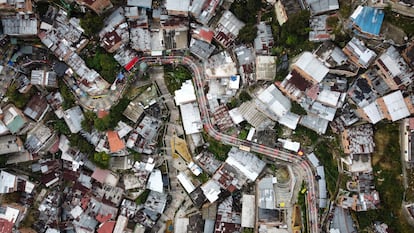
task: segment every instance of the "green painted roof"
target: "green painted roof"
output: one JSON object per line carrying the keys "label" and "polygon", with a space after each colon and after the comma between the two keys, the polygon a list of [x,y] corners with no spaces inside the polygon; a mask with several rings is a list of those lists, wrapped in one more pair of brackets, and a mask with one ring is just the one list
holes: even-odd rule
{"label": "green painted roof", "polygon": [[17,133],[24,125],[26,123],[24,119],[19,115],[17,115],[7,126],[7,127],[10,131],[12,133]]}

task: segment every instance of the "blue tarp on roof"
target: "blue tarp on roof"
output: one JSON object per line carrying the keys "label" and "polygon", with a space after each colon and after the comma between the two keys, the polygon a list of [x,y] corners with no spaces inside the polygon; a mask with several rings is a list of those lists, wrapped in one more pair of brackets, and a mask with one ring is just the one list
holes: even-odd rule
{"label": "blue tarp on roof", "polygon": [[361,30],[363,32],[374,35],[378,36],[383,22],[384,17],[384,13],[381,9],[365,6],[366,7],[361,7],[361,9],[358,8],[351,17],[351,19]]}

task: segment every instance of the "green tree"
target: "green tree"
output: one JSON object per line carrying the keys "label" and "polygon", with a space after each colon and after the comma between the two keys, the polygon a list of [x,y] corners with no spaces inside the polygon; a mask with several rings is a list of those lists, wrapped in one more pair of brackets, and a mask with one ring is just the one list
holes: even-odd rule
{"label": "green tree", "polygon": [[127,99],[129,98],[122,98],[120,99],[117,104],[111,107],[109,115],[110,118],[109,123],[109,127],[111,127],[111,129],[116,126],[119,121],[125,119],[125,117],[123,117],[122,112],[126,109],[129,104],[131,100]]}
{"label": "green tree", "polygon": [[255,24],[257,23],[257,15],[262,6],[262,1],[254,0],[235,0],[232,4],[230,10],[236,17],[246,23]]}
{"label": "green tree", "polygon": [[252,228],[243,228],[243,233],[253,233],[254,231],[254,229]]}
{"label": "green tree", "polygon": [[72,92],[70,88],[61,80],[58,82],[60,93],[61,94],[63,99],[62,108],[65,110],[75,106],[75,101],[76,101],[75,97]]}
{"label": "green tree", "polygon": [[142,192],[144,193],[141,193],[141,195],[137,197],[135,201],[137,205],[139,205],[144,204],[150,192],[151,191],[147,189]]}
{"label": "green tree", "polygon": [[71,132],[65,121],[63,119],[60,119],[53,121],[52,125],[54,130],[58,132],[60,134],[69,135]]}
{"label": "green tree", "polygon": [[240,42],[245,43],[253,43],[253,42],[257,35],[257,29],[255,25],[250,23],[248,24],[247,24],[239,31],[238,38]]}
{"label": "green tree", "polygon": [[192,78],[192,74],[191,73],[185,66],[180,65],[176,66],[168,65],[164,67],[165,71],[165,75],[164,77],[167,87],[168,91],[172,94],[174,94],[174,91],[180,89],[181,86],[183,82]]}
{"label": "green tree", "polygon": [[110,125],[111,120],[110,115],[108,115],[102,118],[96,118],[94,121],[94,126],[97,130],[103,132],[101,131],[106,131],[110,128],[111,124]]}
{"label": "green tree", "polygon": [[293,101],[291,106],[291,110],[289,110],[293,113],[300,115],[306,115],[307,113],[305,109],[299,104],[297,102]]}
{"label": "green tree", "polygon": [[78,148],[81,152],[88,155],[92,155],[93,154],[95,150],[93,146],[79,134],[70,134],[68,138],[71,146]]}
{"label": "green tree", "polygon": [[110,155],[104,152],[96,152],[93,157],[93,161],[97,166],[101,168],[106,169],[109,167]]}
{"label": "green tree", "polygon": [[247,91],[244,90],[240,92],[239,97],[239,98],[241,102],[245,102],[250,100],[252,99],[250,95]]}
{"label": "green tree", "polygon": [[15,81],[7,88],[6,95],[9,99],[9,101],[13,103],[16,107],[21,108],[23,108],[29,100],[34,93],[35,88],[33,88],[28,92],[24,94],[19,93],[18,91],[18,87]]}
{"label": "green tree", "polygon": [[82,17],[81,16],[80,23],[81,27],[83,28],[86,35],[90,37],[96,36],[103,27],[104,25],[103,18],[100,16],[96,14],[89,11],[84,15],[86,16]]}
{"label": "green tree", "polygon": [[88,47],[88,50],[94,52],[90,54],[92,55],[84,56],[84,58],[87,66],[97,71],[107,82],[111,83],[115,81],[116,77],[117,74],[120,68],[119,65],[113,57],[113,56],[100,47],[96,47],[90,46],[92,47]]}
{"label": "green tree", "polygon": [[82,128],[86,131],[89,132],[91,132],[93,128],[95,120],[97,119],[97,115],[94,112],[90,111],[85,111],[84,114],[84,119],[81,123]]}

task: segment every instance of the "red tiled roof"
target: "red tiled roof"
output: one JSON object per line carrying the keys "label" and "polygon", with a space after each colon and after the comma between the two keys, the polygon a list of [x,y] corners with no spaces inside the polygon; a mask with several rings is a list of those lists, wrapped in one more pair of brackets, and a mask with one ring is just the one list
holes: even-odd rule
{"label": "red tiled roof", "polygon": [[86,196],[85,198],[84,196],[81,200],[81,204],[82,210],[83,208],[85,211],[88,206],[89,200],[90,202],[90,197]]}
{"label": "red tiled roof", "polygon": [[108,131],[107,134],[110,150],[113,153],[119,152],[121,150],[125,148],[125,144],[119,137],[118,133],[114,131]]}
{"label": "red tiled roof", "polygon": [[101,223],[107,222],[108,221],[112,218],[112,214],[109,214],[105,216],[100,214],[99,213],[96,217],[96,220],[100,222]]}
{"label": "red tiled roof", "polygon": [[109,221],[104,223],[98,228],[97,233],[112,233],[115,226],[116,221]]}
{"label": "red tiled roof", "polygon": [[3,233],[10,233],[12,232],[13,224],[14,226],[13,222],[7,221],[9,220],[1,219],[0,220],[0,232]]}
{"label": "red tiled roof", "polygon": [[206,41],[206,42],[211,43],[212,40],[214,36],[214,32],[213,31],[209,31],[201,29],[199,33],[200,38],[201,38]]}

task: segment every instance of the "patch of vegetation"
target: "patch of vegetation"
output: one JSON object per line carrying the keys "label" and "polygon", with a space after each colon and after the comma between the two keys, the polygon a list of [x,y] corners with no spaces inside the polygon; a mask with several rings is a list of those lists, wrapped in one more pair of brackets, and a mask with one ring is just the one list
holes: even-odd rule
{"label": "patch of vegetation", "polygon": [[93,128],[94,124],[94,122],[97,117],[96,113],[95,113],[92,111],[85,111],[84,114],[84,119],[81,123],[82,129],[88,132],[91,132]]}
{"label": "patch of vegetation", "polygon": [[217,141],[216,140],[205,133],[203,131],[203,137],[205,141],[209,144],[209,147],[206,149],[210,152],[214,154],[215,158],[221,161],[225,161],[226,160],[228,155],[227,155],[231,148],[231,146],[223,144]]}
{"label": "patch of vegetation", "polygon": [[239,32],[238,36],[238,40],[243,43],[253,43],[253,42],[257,35],[257,27],[253,24],[246,24]]}
{"label": "patch of vegetation", "polygon": [[93,12],[89,11],[84,15],[85,16],[80,18],[80,25],[84,30],[85,34],[90,37],[93,37],[97,35],[103,27],[104,25],[104,18],[101,16],[100,16]]}
{"label": "patch of vegetation", "polygon": [[5,205],[6,204],[18,203],[20,199],[21,195],[21,193],[19,192],[11,192],[13,193],[8,193],[2,194],[2,201]]}
{"label": "patch of vegetation", "polygon": [[340,1],[340,7],[339,12],[343,19],[347,19],[351,16],[352,12],[352,2],[348,0],[344,0]]}
{"label": "patch of vegetation", "polygon": [[361,230],[366,230],[374,221],[378,220],[387,223],[390,228],[395,232],[412,232],[413,228],[409,226],[401,212],[401,205],[403,198],[404,188],[401,174],[402,170],[399,141],[399,123],[394,123],[384,122],[376,125],[374,138],[376,145],[375,151],[372,157],[375,180],[375,186],[379,193],[381,202],[381,205],[379,209],[365,212],[358,212],[357,216],[359,224]]}
{"label": "patch of vegetation", "polygon": [[124,97],[132,100],[144,92],[147,88],[152,86],[152,84],[148,84],[148,85],[137,87],[134,85],[130,85],[126,91],[124,95]]}
{"label": "patch of vegetation", "polygon": [[168,91],[173,95],[176,90],[180,89],[183,82],[192,78],[192,74],[191,73],[185,66],[181,65],[174,66],[172,65],[167,65],[163,67],[165,71],[164,78]]}
{"label": "patch of vegetation", "polygon": [[410,169],[406,169],[407,180],[408,186],[406,191],[405,192],[406,195],[405,198],[407,202],[414,202],[414,169],[412,168]]}
{"label": "patch of vegetation", "polygon": [[243,233],[254,233],[254,229],[252,228],[243,228]]}
{"label": "patch of vegetation", "polygon": [[317,141],[319,137],[319,136],[316,132],[301,125],[300,125],[295,129],[293,137],[291,138],[295,141],[299,141],[302,145],[306,146],[310,146],[315,144]]}
{"label": "patch of vegetation", "polygon": [[336,192],[336,186],[339,176],[339,174],[337,164],[337,160],[333,157],[335,157],[333,151],[335,148],[331,146],[329,142],[327,141],[323,141],[318,143],[317,143],[316,147],[314,151],[318,158],[321,162],[324,167],[325,170],[327,187],[329,193],[331,197],[334,197]]}
{"label": "patch of vegetation", "polygon": [[90,156],[90,155],[94,154],[95,150],[94,146],[92,145],[79,134],[70,134],[68,137],[69,142],[72,147],[76,147],[83,153]]}
{"label": "patch of vegetation", "polygon": [[257,22],[257,15],[262,6],[262,1],[254,0],[235,0],[232,4],[230,10],[236,17],[242,21],[247,24],[255,25]]}
{"label": "patch of vegetation", "polygon": [[249,131],[245,128],[243,128],[240,132],[238,136],[239,139],[245,140],[247,138],[248,134]]}
{"label": "patch of vegetation", "polygon": [[99,47],[94,47],[96,48],[89,47],[88,50],[89,52],[93,51],[93,52],[86,56],[84,58],[87,66],[97,71],[107,82],[112,83],[114,82],[118,73],[120,69],[119,65],[110,53],[107,53],[103,48]]}
{"label": "patch of vegetation", "polygon": [[289,110],[293,113],[300,115],[306,115],[307,113],[306,111],[301,105],[294,101],[292,101],[291,110]]}
{"label": "patch of vegetation", "polygon": [[93,161],[97,166],[101,168],[106,169],[109,167],[110,157],[111,156],[104,152],[96,152],[93,157]]}
{"label": "patch of vegetation", "polygon": [[50,4],[48,3],[50,2],[46,2],[40,1],[38,2],[37,2],[35,6],[36,10],[37,13],[38,11],[39,16],[44,16],[46,13]]}
{"label": "patch of vegetation", "polygon": [[[289,73],[289,70],[287,69],[283,69],[285,70],[278,70],[277,74],[276,72],[275,81],[276,81],[280,82],[284,80]],[[275,54],[279,54],[278,52],[274,52]]]}
{"label": "patch of vegetation", "polygon": [[406,33],[409,38],[413,36],[414,34],[414,25],[412,22],[412,18],[401,15],[397,13],[394,13],[389,5],[388,6],[384,8],[384,15],[385,13],[384,21],[388,22],[400,28]]}
{"label": "patch of vegetation", "polygon": [[[285,48],[280,52],[287,52],[290,56],[294,56],[304,51],[312,51],[318,44],[308,41],[310,28],[309,27],[309,22],[310,12],[304,10],[297,13],[290,15],[288,20],[284,25],[280,26],[275,16],[272,25],[273,34],[280,48]],[[277,55],[282,55],[280,54],[274,54]]]}
{"label": "patch of vegetation", "polygon": [[244,90],[240,92],[239,97],[240,101],[245,102],[251,100],[252,98],[248,92]]}
{"label": "patch of vegetation", "polygon": [[338,16],[331,16],[327,18],[326,22],[327,26],[333,29],[335,29],[338,25],[339,21]]}
{"label": "patch of vegetation", "polygon": [[232,109],[239,106],[244,102],[246,102],[252,100],[252,98],[248,92],[244,90],[243,91],[242,90],[237,98],[237,96],[232,98],[231,101],[226,104],[229,109]]}
{"label": "patch of vegetation", "polygon": [[149,188],[148,190],[147,188],[141,195],[137,197],[135,201],[137,205],[140,205],[145,203],[146,199],[147,199],[150,192]]}
{"label": "patch of vegetation", "polygon": [[112,106],[111,108],[108,116],[110,117],[110,122],[113,128],[114,127],[115,127],[117,123],[121,120],[125,120],[125,119],[121,113],[126,109],[130,102],[130,100],[126,98],[121,98],[116,105]]}
{"label": "patch of vegetation", "polygon": [[141,154],[135,151],[136,150],[128,149],[129,154],[133,156],[133,160],[136,161],[141,161]]}
{"label": "patch of vegetation", "polygon": [[17,108],[23,108],[34,94],[35,94],[37,88],[33,87],[27,93],[23,94],[18,91],[18,87],[16,82],[14,82],[10,84],[6,92],[6,96],[7,96],[9,101],[14,104]]}
{"label": "patch of vegetation", "polygon": [[198,176],[195,176],[195,178],[201,182],[203,184],[207,182],[210,178],[208,174],[204,172],[202,173]]}
{"label": "patch of vegetation", "polygon": [[71,134],[71,132],[65,121],[62,119],[56,119],[58,120],[54,120],[52,124],[54,130],[60,134],[67,135]]}
{"label": "patch of vegetation", "polygon": [[64,82],[63,80],[59,79],[58,85],[59,87],[60,95],[61,93],[63,100],[62,107],[65,111],[66,110],[75,106],[76,99],[71,90]]}
{"label": "patch of vegetation", "polygon": [[30,227],[36,222],[37,222],[39,214],[39,211],[32,207],[33,208],[29,208],[28,212],[23,220],[20,225],[21,228],[26,228]]}
{"label": "patch of vegetation", "polygon": [[8,156],[0,156],[0,167],[2,167],[6,166],[6,164],[8,160]]}
{"label": "patch of vegetation", "polygon": [[[112,106],[109,112],[109,114],[102,118],[100,118],[96,117],[96,114],[92,115],[93,121],[93,126],[99,131],[104,132],[102,131],[112,130],[116,127],[119,121],[127,121],[127,120],[122,114],[122,112],[126,109],[130,102],[130,100],[126,98],[121,98],[116,105]],[[92,122],[92,118],[91,120],[87,120],[91,122]]]}

